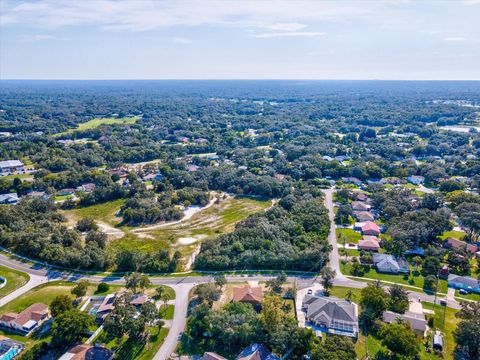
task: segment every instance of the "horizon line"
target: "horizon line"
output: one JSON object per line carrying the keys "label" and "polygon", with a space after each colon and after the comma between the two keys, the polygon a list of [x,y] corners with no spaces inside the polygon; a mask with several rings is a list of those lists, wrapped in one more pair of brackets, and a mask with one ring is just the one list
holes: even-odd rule
{"label": "horizon line", "polygon": [[78,78],[0,78],[0,82],[3,81],[480,81],[480,78],[476,79],[419,79],[408,79],[388,78],[384,79],[372,78],[353,79],[343,78],[264,78],[124,78],[126,79],[118,78],[88,78],[84,79]]}

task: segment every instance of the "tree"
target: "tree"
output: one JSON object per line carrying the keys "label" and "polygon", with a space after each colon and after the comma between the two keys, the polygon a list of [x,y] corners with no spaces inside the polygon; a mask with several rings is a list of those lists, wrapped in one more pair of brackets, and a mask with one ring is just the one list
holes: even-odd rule
{"label": "tree", "polygon": [[98,226],[95,221],[93,217],[87,217],[79,220],[76,225],[77,230],[81,232],[85,232],[94,231],[98,230]]}
{"label": "tree", "polygon": [[462,355],[464,359],[470,360],[479,359],[480,357],[480,303],[476,302],[461,302],[462,309],[455,315],[461,319],[462,319],[458,324],[454,332],[454,336],[457,344],[457,352]]}
{"label": "tree", "polygon": [[221,295],[221,291],[212,283],[208,283],[204,284],[201,284],[196,287],[194,292],[200,302],[205,302],[209,304],[210,306],[214,303],[212,302],[219,300]]}
{"label": "tree", "polygon": [[55,345],[64,347],[67,346],[72,345],[81,340],[82,338],[87,332],[89,328],[94,322],[93,316],[75,309],[71,309],[60,314],[54,319],[51,330],[52,340]]}
{"label": "tree", "polygon": [[147,321],[150,319],[151,307],[149,304],[145,311],[148,315],[148,319],[140,312],[141,316],[137,316],[137,309],[131,304],[132,296],[128,293],[124,293],[124,294],[117,296],[114,301],[114,305],[115,307],[105,319],[104,324],[104,329],[107,335],[114,338],[120,338],[126,335],[130,338],[135,339],[139,339],[144,332]]}
{"label": "tree", "polygon": [[404,313],[408,309],[409,305],[408,293],[398,284],[393,284],[395,285],[390,286],[388,290],[390,296],[389,309],[394,312],[399,313]]}
{"label": "tree", "polygon": [[163,292],[163,294],[161,296],[161,300],[163,303],[164,308],[166,312],[166,310],[168,306],[168,301],[172,300],[171,299],[171,297],[169,293],[167,292]]}
{"label": "tree", "polygon": [[320,274],[322,278],[322,285],[326,294],[329,294],[329,290],[333,287],[333,281],[335,277],[336,273],[335,270],[334,270],[327,266],[326,266],[321,270]]}
{"label": "tree", "polygon": [[217,274],[213,276],[215,285],[219,288],[221,289],[225,284],[226,286],[227,281],[224,275],[222,274]]}
{"label": "tree", "polygon": [[415,267],[415,273],[418,269],[418,267],[420,267],[423,263],[423,261],[421,257],[419,256],[415,256],[414,258],[413,256],[412,262]]}
{"label": "tree", "polygon": [[96,293],[103,293],[108,292],[109,288],[109,285],[107,283],[103,282],[101,282],[97,287]]}
{"label": "tree", "polygon": [[355,360],[356,358],[355,346],[351,339],[345,336],[329,335],[324,342],[316,345],[312,351],[311,356],[311,360]]}
{"label": "tree", "polygon": [[271,333],[275,332],[278,327],[285,322],[287,315],[283,309],[283,302],[280,296],[273,294],[267,294],[264,298],[262,302],[262,310],[260,314],[259,319],[262,324],[264,329],[267,333]]}
{"label": "tree", "polygon": [[392,323],[390,324],[384,324],[379,333],[382,343],[394,356],[398,356],[398,355],[407,357],[408,359],[412,359],[419,355],[420,349],[416,336],[409,326],[402,323]]}
{"label": "tree", "polygon": [[370,314],[374,318],[379,318],[382,314],[388,307],[388,294],[378,284],[372,283],[374,284],[369,283],[366,287],[361,290],[361,298],[360,303],[364,310],[364,312]]}
{"label": "tree", "polygon": [[480,237],[480,203],[462,203],[456,207],[454,211],[458,216],[460,224],[466,229],[467,233],[466,239],[469,241],[478,241]]}
{"label": "tree", "polygon": [[335,223],[339,225],[349,224],[349,218],[354,215],[353,214],[352,208],[350,204],[340,204],[338,208],[338,210],[335,216]]}
{"label": "tree", "polygon": [[440,270],[441,264],[440,259],[437,257],[431,256],[427,256],[424,261],[423,266],[422,272],[424,276],[429,275],[437,275],[439,270]]}
{"label": "tree", "polygon": [[134,294],[136,294],[139,289],[143,291],[146,288],[151,284],[149,277],[147,275],[138,273],[139,272],[134,272],[132,273],[124,276],[126,284],[126,289],[131,289]]}
{"label": "tree", "polygon": [[435,292],[437,289],[436,290],[437,284],[437,277],[434,275],[429,275],[424,278],[424,287],[426,290]]}
{"label": "tree", "polygon": [[268,280],[267,279],[266,285],[272,292],[277,294],[281,294],[283,290],[282,285],[286,282],[287,278],[286,274],[284,273],[283,273],[272,279]]}
{"label": "tree", "polygon": [[99,231],[95,231],[93,230],[88,232],[85,239],[86,243],[91,243],[91,242],[95,243],[101,248],[105,248],[107,241],[107,234],[103,232]]}
{"label": "tree", "polygon": [[352,289],[348,289],[345,296],[345,299],[349,301],[350,302],[352,302],[352,298],[353,300],[356,296]]}
{"label": "tree", "polygon": [[72,302],[69,296],[67,295],[57,295],[52,301],[49,306],[50,310],[51,313],[54,318],[63,313],[64,312],[71,310],[73,307]]}
{"label": "tree", "polygon": [[168,290],[167,286],[163,285],[159,285],[155,290],[155,294],[154,297],[155,299],[160,300],[161,299],[163,294],[168,291]]}
{"label": "tree", "polygon": [[71,289],[71,293],[77,297],[84,297],[88,289],[89,283],[87,280],[81,280]]}
{"label": "tree", "polygon": [[450,269],[453,273],[468,275],[470,271],[471,266],[469,260],[469,255],[466,251],[462,250],[457,250],[453,249],[448,252],[447,259],[448,264]]}
{"label": "tree", "polygon": [[157,309],[154,303],[149,301],[148,301],[141,305],[139,313],[140,312],[141,317],[142,316],[146,323],[150,323],[154,321],[157,317],[157,313],[158,313]]}

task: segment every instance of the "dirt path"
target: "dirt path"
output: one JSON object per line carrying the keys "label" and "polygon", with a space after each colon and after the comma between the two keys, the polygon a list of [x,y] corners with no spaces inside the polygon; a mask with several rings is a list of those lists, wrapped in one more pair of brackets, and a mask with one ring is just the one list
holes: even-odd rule
{"label": "dirt path", "polygon": [[113,237],[117,239],[123,237],[125,234],[125,232],[121,230],[103,222],[101,222],[97,220],[96,222],[100,230],[108,235]]}

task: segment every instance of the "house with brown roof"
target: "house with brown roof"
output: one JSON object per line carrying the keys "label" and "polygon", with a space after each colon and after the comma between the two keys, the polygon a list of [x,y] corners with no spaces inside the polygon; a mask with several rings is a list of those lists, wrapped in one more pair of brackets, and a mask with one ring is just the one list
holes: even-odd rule
{"label": "house with brown roof", "polygon": [[369,211],[371,206],[363,202],[359,201],[353,201],[351,204],[353,210],[356,211]]}
{"label": "house with brown roof", "polygon": [[202,355],[201,360],[228,360],[222,356],[217,354],[213,352],[205,352],[203,356]]}
{"label": "house with brown roof", "polygon": [[380,245],[379,240],[376,236],[368,236],[368,235],[363,237],[363,239],[358,241],[358,249],[360,250],[373,251],[377,251],[380,249]]}
{"label": "house with brown roof", "polygon": [[15,313],[13,312],[4,314],[0,318],[0,326],[2,326],[25,335],[29,335],[29,334],[40,327],[49,317],[48,306],[44,304],[40,303],[36,303],[31,305],[20,313]]}
{"label": "house with brown roof", "polygon": [[443,244],[445,248],[451,249],[464,250],[471,254],[471,255],[475,255],[476,252],[479,251],[479,247],[475,244],[469,243],[453,238],[449,237],[450,238],[445,239],[444,244]]}
{"label": "house with brown roof", "polygon": [[113,352],[101,346],[93,346],[86,344],[80,344],[82,345],[77,345],[68,350],[65,354],[60,357],[59,360],[109,360],[113,359]]}
{"label": "house with brown roof", "polygon": [[365,222],[372,221],[374,220],[374,216],[371,212],[367,211],[353,211],[353,214],[357,221],[360,222]]}
{"label": "house with brown roof", "polygon": [[251,303],[257,310],[260,306],[264,296],[262,287],[251,287],[250,285],[246,285],[243,287],[237,287],[233,288],[233,301],[240,302]]}
{"label": "house with brown roof", "polygon": [[374,223],[370,221],[362,225],[361,230],[363,235],[378,236],[380,233],[380,229],[377,224]]}

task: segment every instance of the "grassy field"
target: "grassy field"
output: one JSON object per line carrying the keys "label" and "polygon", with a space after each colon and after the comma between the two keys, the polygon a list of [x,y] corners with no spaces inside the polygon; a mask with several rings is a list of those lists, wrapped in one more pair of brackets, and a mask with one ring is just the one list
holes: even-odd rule
{"label": "grassy field", "polygon": [[345,243],[358,243],[358,241],[362,239],[362,235],[358,232],[354,231],[353,229],[347,228],[336,228],[336,234],[337,240],[339,244],[343,244],[343,239],[345,239]]}
{"label": "grassy field", "polygon": [[[423,289],[424,283],[424,278],[421,274],[417,272],[412,272],[406,280],[403,275],[387,274],[382,273],[378,273],[375,269],[371,268],[370,270],[364,273],[363,277],[373,279],[392,282],[403,285],[412,286],[418,287]],[[447,280],[440,280],[439,285],[438,292],[447,293]],[[347,275],[351,275],[351,264],[341,264],[342,273]]]}
{"label": "grassy field", "polygon": [[167,305],[166,309],[163,304],[160,307],[160,314],[162,319],[167,320],[172,320],[174,316],[174,305]]}
{"label": "grassy field", "polygon": [[452,230],[451,231],[447,231],[442,234],[439,238],[443,240],[450,237],[453,238],[460,240],[464,240],[463,239],[466,234],[466,233],[462,231]]}
{"label": "grassy field", "polygon": [[92,129],[98,127],[102,125],[127,124],[133,124],[141,118],[137,116],[135,117],[113,118],[95,118],[89,121],[79,124],[76,128],[67,130],[67,131],[55,134],[54,136],[60,136],[70,134],[76,131],[83,131]]}
{"label": "grassy field", "polygon": [[[271,205],[271,202],[244,197],[224,199],[208,208],[197,213],[187,220],[182,222],[155,229],[127,233],[124,237],[111,243],[111,248],[115,250],[126,249],[135,249],[147,252],[154,252],[161,249],[170,248],[178,249],[185,256],[191,253],[198,246],[197,242],[203,239],[232,231],[236,223],[244,219],[253,213],[265,210]],[[177,239],[187,239],[187,241],[182,243]]]}
{"label": "grassy field", "polygon": [[3,266],[0,266],[0,275],[7,279],[7,283],[4,287],[0,289],[0,298],[4,297],[11,292],[19,288],[28,282],[29,278],[29,275],[25,273],[19,271],[13,270]]}
{"label": "grassy field", "polygon": [[104,222],[113,226],[117,225],[121,222],[121,218],[116,217],[115,214],[118,212],[125,201],[124,199],[120,199],[116,200],[94,205],[77,208],[70,210],[66,210],[62,212],[68,219],[74,222],[86,217],[92,217],[97,220]]}

